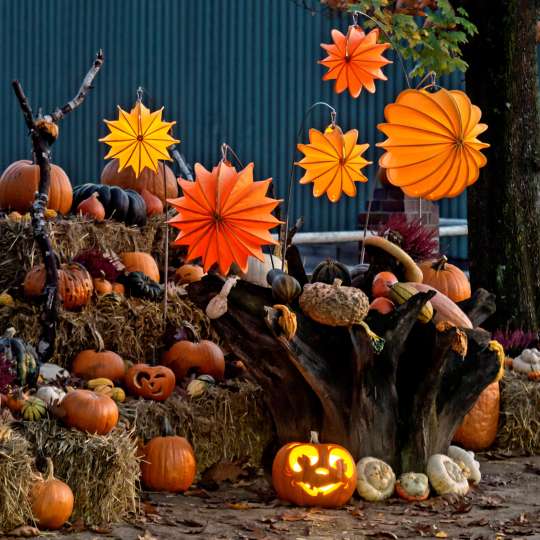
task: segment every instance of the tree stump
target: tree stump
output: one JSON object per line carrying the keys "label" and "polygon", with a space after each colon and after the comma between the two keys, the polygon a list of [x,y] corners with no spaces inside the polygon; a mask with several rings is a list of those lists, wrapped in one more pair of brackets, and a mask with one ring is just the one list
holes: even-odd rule
{"label": "tree stump", "polygon": [[[480,328],[462,331],[454,327],[439,332],[433,323],[423,324],[417,321],[418,314],[433,293],[419,293],[387,316],[371,311],[366,320],[372,330],[386,340],[381,354],[374,353],[367,333],[361,325],[348,328],[321,325],[303,314],[296,301],[290,307],[297,315],[298,328],[296,336],[289,342],[269,317],[267,308],[274,304],[271,290],[240,280],[228,296],[228,313],[213,322],[214,328],[246,366],[251,378],[263,388],[266,402],[274,420],[280,443],[308,440],[310,431],[319,431],[321,441],[342,444],[357,459],[368,455],[385,460],[398,472],[424,471],[428,458],[434,453],[446,453],[455,431],[484,388],[496,378],[501,363],[497,353],[489,348],[490,334]],[[222,288],[223,280],[219,276],[209,275],[187,287],[190,298],[202,309]],[[461,357],[456,346],[461,331],[466,333],[468,344],[466,355]],[[469,307],[477,313],[482,311],[473,301]],[[478,302],[485,300],[487,295],[477,295]]]}

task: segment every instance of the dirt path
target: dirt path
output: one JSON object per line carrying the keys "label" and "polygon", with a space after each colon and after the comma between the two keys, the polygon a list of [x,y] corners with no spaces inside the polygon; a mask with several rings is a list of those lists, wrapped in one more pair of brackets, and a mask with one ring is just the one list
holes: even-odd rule
{"label": "dirt path", "polygon": [[196,489],[187,496],[152,494],[143,502],[144,516],[131,524],[116,526],[111,530],[86,531],[62,535],[61,539],[88,540],[99,538],[116,538],[124,540],[181,539],[219,539],[258,540],[290,539],[339,540],[438,538],[477,540],[540,539],[540,456],[532,458],[515,458],[502,461],[492,460],[482,462],[483,480],[466,498],[436,497],[422,503],[409,504],[394,498],[384,503],[368,503],[355,499],[348,507],[337,511],[299,508],[284,505],[276,501],[266,479],[261,478],[251,483],[223,484],[215,491]]}

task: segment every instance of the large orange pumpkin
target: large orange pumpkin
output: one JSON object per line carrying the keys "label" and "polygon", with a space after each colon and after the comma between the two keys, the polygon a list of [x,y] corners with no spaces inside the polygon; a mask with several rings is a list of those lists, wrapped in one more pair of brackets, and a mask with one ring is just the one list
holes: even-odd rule
{"label": "large orange pumpkin", "polygon": [[116,426],[119,416],[118,408],[115,402],[109,397],[89,390],[78,389],[68,393],[54,409],[55,414],[68,426],[90,433],[101,435],[107,434]]}
{"label": "large orange pumpkin", "polygon": [[338,507],[348,502],[356,488],[357,479],[356,466],[352,457],[346,449],[336,444],[302,443],[294,442],[287,444],[280,449],[274,460],[272,470],[272,479],[274,487],[279,498],[301,506]]}
{"label": "large orange pumpkin", "polygon": [[156,491],[181,492],[187,490],[193,482],[196,472],[196,462],[194,452],[190,444],[185,438],[173,435],[170,425],[165,421],[164,436],[154,438],[147,443],[143,449],[143,459],[141,463],[141,471],[142,481],[146,488]]}
{"label": "large orange pumpkin", "polygon": [[[88,304],[91,298],[93,290],[93,282],[92,278],[84,266],[77,263],[71,263],[67,264],[62,264],[58,270],[58,292],[64,308],[69,310],[78,308]],[[40,296],[44,292],[46,277],[46,273],[44,265],[40,264],[29,271],[26,275],[23,283],[23,287],[25,295],[30,298]]]}
{"label": "large orange pumpkin", "polygon": [[463,271],[456,266],[448,263],[446,256],[434,261],[425,261],[419,264],[419,266],[423,273],[423,283],[433,287],[450,298],[453,302],[459,302],[467,299],[471,297],[471,289],[469,281]]}
{"label": "large orange pumpkin", "polygon": [[126,367],[122,358],[116,353],[107,350],[99,352],[94,350],[84,350],[77,354],[73,361],[71,370],[73,374],[86,380],[101,378],[106,378],[112,381],[122,381],[126,372]]}
{"label": "large orange pumpkin", "polygon": [[[0,178],[0,208],[25,213],[30,210],[39,186],[39,167],[28,160],[18,160],[7,167]],[[73,195],[71,183],[67,175],[59,166],[52,164],[50,171],[51,180],[47,207],[66,215],[71,209]]]}
{"label": "large orange pumpkin", "polygon": [[500,413],[500,393],[499,382],[494,382],[485,388],[481,394],[473,407],[464,418],[463,422],[454,435],[453,442],[458,444],[469,450],[478,451],[489,448],[494,442],[496,438]]}
{"label": "large orange pumpkin", "polygon": [[30,496],[33,515],[40,527],[45,529],[56,530],[63,526],[72,514],[74,502],[73,492],[68,485],[54,477],[53,463],[51,459],[47,457],[47,470],[45,479],[39,479],[32,488]]}
{"label": "large orange pumpkin", "polygon": [[155,260],[150,254],[143,252],[123,252],[120,256],[121,260],[124,265],[127,272],[142,272],[150,278],[158,283],[160,280],[160,274],[159,269]]}
{"label": "large orange pumpkin", "polygon": [[[147,167],[143,170],[138,178],[131,167],[127,167],[118,173],[118,160],[112,159],[103,169],[101,175],[101,183],[103,184],[120,186],[125,189],[133,189],[140,193],[145,189],[159,198],[165,206],[167,198],[174,198],[178,196],[178,187],[177,180],[172,169],[162,162],[159,162],[157,174]],[[165,183],[166,185],[166,194],[165,191]]]}
{"label": "large orange pumpkin", "polygon": [[185,340],[176,343],[167,351],[163,354],[163,364],[170,368],[175,374],[177,382],[181,380],[192,370],[196,371],[201,374],[205,374],[210,375],[217,380],[223,379],[225,367],[224,355],[219,346],[208,340],[202,340],[196,343]]}

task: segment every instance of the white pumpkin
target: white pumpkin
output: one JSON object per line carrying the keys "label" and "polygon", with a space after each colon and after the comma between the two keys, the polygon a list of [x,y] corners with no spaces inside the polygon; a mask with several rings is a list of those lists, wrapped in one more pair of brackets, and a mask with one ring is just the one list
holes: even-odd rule
{"label": "white pumpkin", "polygon": [[41,379],[45,383],[49,383],[61,379],[66,379],[70,377],[69,372],[65,369],[55,364],[49,363],[45,363],[40,366],[39,374]]}
{"label": "white pumpkin", "polygon": [[274,268],[281,269],[282,259],[276,256],[272,255],[272,257],[268,254],[264,254],[265,261],[263,262],[252,256],[248,257],[248,269],[246,273],[238,272],[242,279],[251,283],[264,287],[269,287],[266,278],[268,272]]}
{"label": "white pumpkin", "polygon": [[54,404],[59,404],[62,400],[66,394],[64,391],[59,388],[51,386],[41,386],[36,393],[35,396],[42,400],[48,407]]}
{"label": "white pumpkin", "polygon": [[429,481],[427,476],[422,473],[409,472],[401,474],[401,475],[396,483],[396,492],[399,497],[409,501],[420,501],[426,499],[429,495]]}
{"label": "white pumpkin", "polygon": [[540,351],[537,349],[524,349],[520,355],[512,360],[512,370],[527,374],[531,372],[535,372],[540,371]]}
{"label": "white pumpkin", "polygon": [[449,494],[466,495],[469,489],[469,484],[467,479],[458,464],[449,457],[442,454],[435,454],[429,458],[426,471],[430,482],[437,494],[442,495]]}
{"label": "white pumpkin", "polygon": [[463,472],[466,478],[475,484],[479,483],[481,479],[480,463],[476,460],[473,452],[465,450],[457,446],[450,446],[448,452],[448,456],[457,463]]}
{"label": "white pumpkin", "polygon": [[379,459],[371,457],[364,457],[357,464],[357,490],[361,497],[369,501],[381,501],[390,497],[394,491],[396,478],[392,468],[386,463]]}

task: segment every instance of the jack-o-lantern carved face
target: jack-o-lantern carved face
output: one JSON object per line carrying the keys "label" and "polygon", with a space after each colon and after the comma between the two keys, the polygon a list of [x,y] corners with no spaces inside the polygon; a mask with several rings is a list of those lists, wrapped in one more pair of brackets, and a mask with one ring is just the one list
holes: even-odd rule
{"label": "jack-o-lantern carved face", "polygon": [[274,461],[272,474],[274,487],[280,498],[302,506],[312,506],[335,507],[345,504],[351,497],[356,486],[356,465],[350,453],[343,447],[332,444],[304,443],[289,443],[280,449]]}
{"label": "jack-o-lantern carved face", "polygon": [[128,391],[133,395],[157,401],[165,401],[172,393],[176,383],[174,373],[169,368],[162,366],[150,366],[146,364],[134,364],[127,372],[124,379]]}

